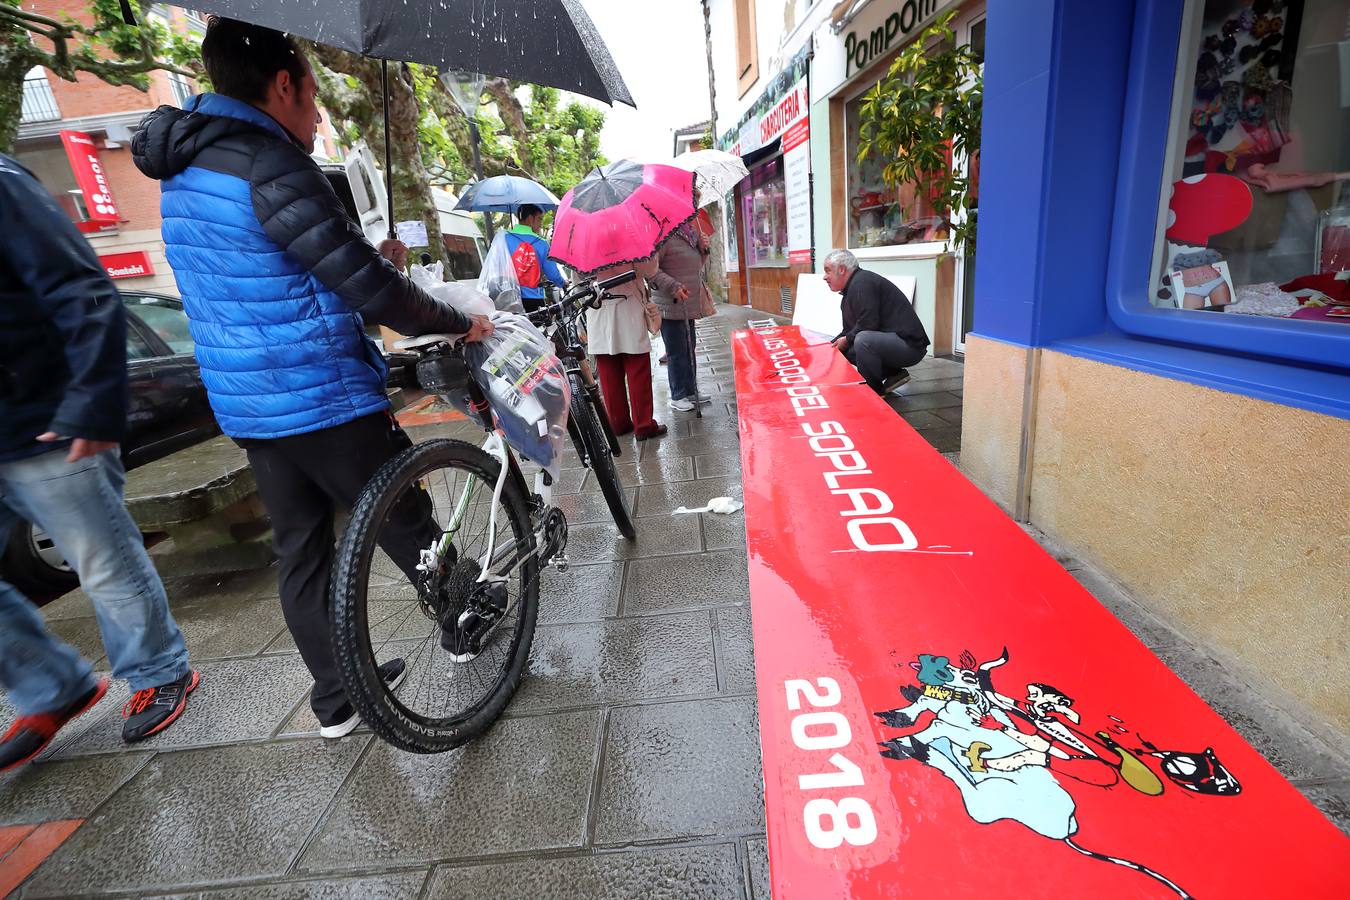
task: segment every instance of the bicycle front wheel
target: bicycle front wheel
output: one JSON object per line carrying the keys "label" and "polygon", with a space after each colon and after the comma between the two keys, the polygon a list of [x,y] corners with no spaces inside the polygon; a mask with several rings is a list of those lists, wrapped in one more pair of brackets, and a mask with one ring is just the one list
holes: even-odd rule
{"label": "bicycle front wheel", "polygon": [[636,530],[627,493],[622,484],[612,455],[595,408],[584,390],[574,377],[572,384],[573,389],[570,407],[570,417],[584,448],[588,465],[594,474],[620,533],[628,540],[636,540]]}
{"label": "bicycle front wheel", "polygon": [[[493,494],[502,463],[482,449],[460,441],[434,440],[407,449],[381,468],[361,494],[339,548],[333,583],[333,636],[335,652],[350,702],[380,738],[401,749],[422,753],[442,752],[461,745],[485,731],[501,714],[519,684],[529,652],[537,615],[539,566],[525,493],[517,478],[508,475],[498,503]],[[390,684],[400,658],[405,666],[401,684]]]}

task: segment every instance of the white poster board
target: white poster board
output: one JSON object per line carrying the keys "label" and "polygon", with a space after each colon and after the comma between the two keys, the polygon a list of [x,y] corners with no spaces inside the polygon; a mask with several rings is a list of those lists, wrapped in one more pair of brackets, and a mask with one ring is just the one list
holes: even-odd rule
{"label": "white poster board", "polygon": [[[828,342],[842,331],[841,295],[829,289],[822,274],[800,274],[798,280],[794,299],[792,324],[807,332],[820,336],[819,343]],[[913,305],[917,288],[917,276],[885,276],[900,289]],[[816,343],[809,334],[805,334],[809,341]]]}

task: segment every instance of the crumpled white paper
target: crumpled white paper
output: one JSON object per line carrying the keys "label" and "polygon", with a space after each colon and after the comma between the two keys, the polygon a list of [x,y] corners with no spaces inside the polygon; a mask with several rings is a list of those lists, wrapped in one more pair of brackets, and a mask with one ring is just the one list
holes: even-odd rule
{"label": "crumpled white paper", "polygon": [[672,515],[685,514],[691,514],[709,512],[727,515],[737,512],[743,508],[743,504],[729,497],[719,497],[711,499],[706,507],[691,509],[682,506],[673,511]]}

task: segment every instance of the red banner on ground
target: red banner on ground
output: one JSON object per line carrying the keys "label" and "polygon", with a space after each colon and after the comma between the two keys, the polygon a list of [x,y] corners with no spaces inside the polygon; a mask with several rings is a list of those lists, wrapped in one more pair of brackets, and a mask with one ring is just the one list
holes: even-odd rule
{"label": "red banner on ground", "polygon": [[769,324],[760,329],[734,332],[732,341],[734,356],[735,379],[738,396],[748,392],[815,385],[860,383],[863,379],[856,369],[829,343],[820,338],[807,338],[797,327]]}
{"label": "red banner on ground", "polygon": [[[864,385],[765,384],[738,396],[771,876],[777,898],[944,896],[1001,897],[1350,897],[1350,841],[1044,551]],[[738,368],[759,354],[752,335],[735,338]]]}

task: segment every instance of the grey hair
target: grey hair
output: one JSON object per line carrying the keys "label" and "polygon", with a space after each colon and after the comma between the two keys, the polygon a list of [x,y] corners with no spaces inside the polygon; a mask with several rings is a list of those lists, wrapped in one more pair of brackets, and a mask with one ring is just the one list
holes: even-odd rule
{"label": "grey hair", "polygon": [[826,266],[832,265],[837,269],[841,268],[845,271],[852,272],[858,268],[858,262],[854,254],[846,249],[833,249],[826,256],[824,262]]}

